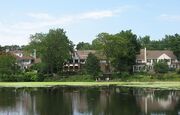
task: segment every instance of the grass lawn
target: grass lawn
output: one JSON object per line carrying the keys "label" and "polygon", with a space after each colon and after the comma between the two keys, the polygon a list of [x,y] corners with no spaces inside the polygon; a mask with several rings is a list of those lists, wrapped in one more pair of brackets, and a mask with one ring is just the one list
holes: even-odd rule
{"label": "grass lawn", "polygon": [[0,82],[0,87],[45,87],[62,86],[82,86],[86,87],[97,86],[107,86],[111,85],[118,86],[131,87],[148,88],[154,88],[167,89],[180,90],[180,82]]}

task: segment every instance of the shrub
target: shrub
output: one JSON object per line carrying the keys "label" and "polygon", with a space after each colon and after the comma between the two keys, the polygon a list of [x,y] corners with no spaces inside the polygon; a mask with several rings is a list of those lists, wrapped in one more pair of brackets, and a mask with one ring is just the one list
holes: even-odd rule
{"label": "shrub", "polygon": [[23,77],[23,81],[37,81],[37,72],[33,71],[34,72],[25,72]]}
{"label": "shrub", "polygon": [[180,74],[180,68],[176,70],[177,74]]}
{"label": "shrub", "polygon": [[168,64],[167,63],[163,61],[159,61],[158,63],[155,63],[154,67],[154,71],[157,73],[167,73],[169,69]]}

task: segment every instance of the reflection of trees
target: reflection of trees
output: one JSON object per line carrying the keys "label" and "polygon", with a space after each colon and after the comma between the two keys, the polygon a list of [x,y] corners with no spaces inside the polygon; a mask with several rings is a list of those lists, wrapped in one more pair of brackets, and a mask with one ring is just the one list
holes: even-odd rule
{"label": "reflection of trees", "polygon": [[[139,107],[138,109],[135,101],[136,101],[135,97],[131,94],[125,93],[121,93],[117,94],[113,89],[114,88],[110,88],[106,87],[107,88],[93,88],[86,90],[85,94],[87,95],[86,97],[88,101],[88,113],[91,113],[93,115],[120,115],[118,114],[127,115],[134,115],[139,113]],[[84,99],[83,97],[82,99]],[[79,106],[78,104],[77,106]]]}
{"label": "reflection of trees", "polygon": [[36,94],[36,110],[38,111],[39,115],[71,115],[72,113],[72,105],[71,107],[72,103],[71,96],[70,94],[63,93],[63,90],[53,89],[43,89],[39,90]]}
{"label": "reflection of trees", "polygon": [[12,112],[17,111],[25,114],[48,115],[71,115],[76,114],[80,115],[84,114],[93,115],[133,115],[156,113],[177,114],[179,110],[180,106],[180,101],[179,99],[180,95],[180,91],[166,91],[142,90],[126,89],[111,87],[78,88],[63,87],[59,88],[48,88],[22,89],[18,90],[10,89],[0,89],[0,115],[2,111],[11,111],[8,113],[13,113],[13,115],[19,115],[19,113],[15,114]]}
{"label": "reflection of trees", "polygon": [[6,88],[0,88],[0,109],[1,109],[14,106],[16,103],[16,94],[13,90],[15,89],[9,88],[4,89]]}

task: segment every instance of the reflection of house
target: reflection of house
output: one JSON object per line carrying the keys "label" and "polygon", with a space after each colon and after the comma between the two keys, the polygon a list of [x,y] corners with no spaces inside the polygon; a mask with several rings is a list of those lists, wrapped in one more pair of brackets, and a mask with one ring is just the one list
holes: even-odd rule
{"label": "reflection of house", "polygon": [[180,68],[180,65],[177,59],[177,58],[172,51],[168,50],[146,50],[146,47],[145,49],[141,49],[140,52],[140,54],[136,56],[136,65],[133,66],[133,71],[136,72],[143,71],[152,70],[153,68],[154,63],[156,63],[160,61],[166,61],[169,67],[172,68]]}
{"label": "reflection of house", "polygon": [[19,65],[21,69],[26,69],[31,66],[31,65],[35,63],[36,59],[36,51],[33,51],[35,52],[31,55],[25,55],[25,52],[21,50],[17,50],[13,51],[8,51],[15,56],[17,61],[17,65]]}
{"label": "reflection of house", "polygon": [[141,109],[142,112],[149,115],[150,114],[161,114],[165,115],[165,113],[169,111],[173,111],[176,106],[177,106],[179,100],[179,96],[175,94],[177,93],[171,92],[167,93],[169,94],[164,94],[164,95],[160,97],[156,97],[158,96],[154,94],[155,92],[148,93],[146,92],[147,93],[146,96],[145,96],[140,95],[136,96],[136,99],[137,103]]}
{"label": "reflection of house", "polygon": [[74,53],[72,55],[72,59],[65,62],[63,69],[64,68],[63,70],[67,72],[68,71],[72,72],[72,71],[76,72],[79,71],[84,68],[85,62],[87,58],[89,53],[95,54],[100,60],[100,64],[102,72],[103,71],[105,71],[106,67],[105,68],[106,64],[106,61],[104,57],[105,56],[101,56],[103,55],[97,51],[93,50],[77,50],[79,51],[74,51]]}

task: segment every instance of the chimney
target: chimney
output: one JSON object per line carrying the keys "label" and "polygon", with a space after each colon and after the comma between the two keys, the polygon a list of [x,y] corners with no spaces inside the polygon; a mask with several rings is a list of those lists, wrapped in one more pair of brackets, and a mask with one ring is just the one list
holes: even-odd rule
{"label": "chimney", "polygon": [[33,52],[33,58],[36,59],[36,49],[34,49]]}
{"label": "chimney", "polygon": [[147,63],[147,57],[146,46],[144,49],[144,62]]}

